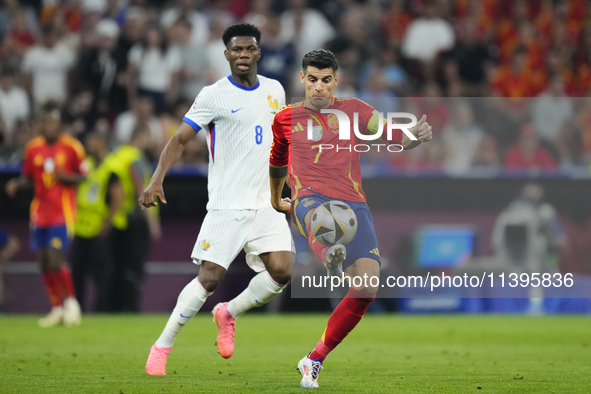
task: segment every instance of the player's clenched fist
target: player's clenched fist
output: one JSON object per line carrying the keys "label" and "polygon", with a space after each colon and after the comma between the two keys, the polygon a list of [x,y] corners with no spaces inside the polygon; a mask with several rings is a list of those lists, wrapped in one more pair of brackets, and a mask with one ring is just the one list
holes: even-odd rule
{"label": "player's clenched fist", "polygon": [[156,197],[165,204],[167,204],[162,186],[160,183],[150,183],[148,187],[144,190],[138,201],[141,208],[142,209],[153,207],[158,205]]}
{"label": "player's clenched fist", "polygon": [[272,202],[272,205],[275,210],[284,214],[289,215],[291,214],[291,199],[289,198],[284,198],[280,200],[278,201],[280,202]]}

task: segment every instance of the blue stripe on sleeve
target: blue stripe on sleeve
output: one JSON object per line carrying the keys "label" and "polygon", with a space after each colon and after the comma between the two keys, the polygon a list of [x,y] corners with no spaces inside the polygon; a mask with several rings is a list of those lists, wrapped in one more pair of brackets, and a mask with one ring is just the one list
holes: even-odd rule
{"label": "blue stripe on sleeve", "polygon": [[201,129],[202,128],[198,125],[192,120],[185,116],[183,119],[184,122],[188,124],[197,132],[199,132]]}

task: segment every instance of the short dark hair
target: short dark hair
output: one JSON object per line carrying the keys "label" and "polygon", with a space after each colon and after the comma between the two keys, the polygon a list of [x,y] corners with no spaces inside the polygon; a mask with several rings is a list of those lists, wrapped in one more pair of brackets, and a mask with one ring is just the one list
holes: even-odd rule
{"label": "short dark hair", "polygon": [[48,99],[39,106],[38,111],[38,118],[41,119],[48,115],[51,115],[57,117],[57,120],[61,120],[62,111],[61,110],[61,105],[56,101],[52,99]]}
{"label": "short dark hair", "polygon": [[255,26],[251,24],[245,23],[240,23],[229,26],[224,32],[222,38],[225,46],[227,46],[231,39],[235,37],[241,36],[248,37],[254,37],[258,45],[260,42],[261,37],[261,33],[259,29]]}
{"label": "short dark hair", "polygon": [[335,55],[329,50],[323,49],[316,49],[304,55],[302,62],[302,68],[304,72],[307,70],[308,66],[317,67],[315,68],[321,69],[332,68],[334,73],[336,73],[338,69],[338,62]]}

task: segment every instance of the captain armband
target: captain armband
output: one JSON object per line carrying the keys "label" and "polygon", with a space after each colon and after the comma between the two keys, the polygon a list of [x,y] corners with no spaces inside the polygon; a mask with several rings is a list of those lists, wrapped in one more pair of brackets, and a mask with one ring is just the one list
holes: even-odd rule
{"label": "captain armband", "polygon": [[287,166],[277,167],[270,166],[269,169],[269,174],[271,178],[278,178],[280,179],[285,177],[288,175],[288,171]]}

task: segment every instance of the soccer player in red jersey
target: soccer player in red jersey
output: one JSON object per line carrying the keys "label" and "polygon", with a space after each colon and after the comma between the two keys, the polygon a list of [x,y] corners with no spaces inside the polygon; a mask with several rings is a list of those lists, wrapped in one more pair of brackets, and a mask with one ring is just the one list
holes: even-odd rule
{"label": "soccer player in red jersey", "polygon": [[[276,210],[287,214],[293,213],[296,224],[314,252],[325,264],[329,276],[339,276],[344,271],[348,277],[379,276],[380,270],[379,250],[372,220],[361,185],[360,155],[355,148],[355,144],[367,142],[360,139],[353,133],[354,113],[358,114],[358,130],[366,135],[378,133],[379,115],[374,108],[357,99],[342,99],[331,96],[338,81],[338,63],[333,53],[320,48],[305,55],[302,62],[301,83],[305,86],[306,96],[305,101],[285,107],[276,114],[273,125],[274,138],[270,161],[271,203]],[[348,334],[358,324],[379,289],[364,281],[360,287],[353,286],[329,318],[326,330],[313,351],[299,362],[298,369],[302,376],[301,385],[305,387],[318,387],[318,375],[325,358]],[[312,215],[317,207],[330,200],[343,201],[354,210],[358,221],[358,227],[355,237],[346,245],[336,244],[330,247],[323,245],[314,238],[310,223]],[[399,130],[393,130],[391,140],[379,142],[400,144],[405,149],[411,149],[432,139],[431,127],[424,116],[409,131],[413,137]],[[321,113],[322,109],[339,110],[351,116],[351,139],[339,139],[339,121],[335,114]],[[282,199],[280,195],[289,172],[292,191],[292,199]],[[312,119],[312,139],[308,140],[308,119]]]}
{"label": "soccer player in red jersey", "polygon": [[6,185],[6,190],[9,196],[14,197],[19,189],[33,185],[35,194],[30,209],[30,220],[32,229],[31,240],[31,249],[36,252],[41,266],[42,279],[48,294],[52,309],[47,317],[40,319],[39,324],[43,327],[50,327],[63,323],[67,326],[79,325],[81,317],[80,307],[76,299],[70,269],[64,264],[66,251],[73,233],[76,211],[76,185],[85,179],[85,171],[84,167],[85,151],[80,142],[74,138],[61,133],[61,113],[57,104],[53,102],[47,102],[42,106],[39,127],[41,135],[28,142],[25,148],[21,177],[10,180]]}

